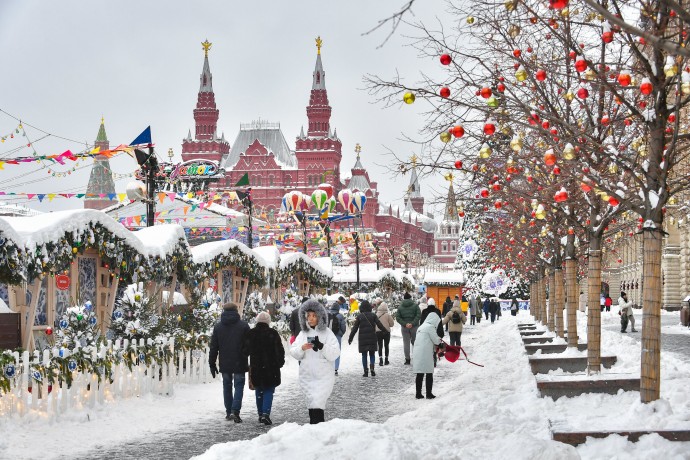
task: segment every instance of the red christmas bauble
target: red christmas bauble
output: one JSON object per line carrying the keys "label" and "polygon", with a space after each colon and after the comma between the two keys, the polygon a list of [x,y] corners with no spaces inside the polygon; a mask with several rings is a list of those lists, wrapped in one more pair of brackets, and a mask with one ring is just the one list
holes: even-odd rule
{"label": "red christmas bauble", "polygon": [[451,131],[453,135],[457,138],[459,138],[463,136],[465,132],[464,128],[460,125],[457,125],[453,127]]}
{"label": "red christmas bauble", "polygon": [[455,168],[460,169],[462,168],[463,164],[461,160],[456,160],[454,164]]}
{"label": "red christmas bauble", "polygon": [[480,191],[480,196],[483,198],[487,198],[489,195],[489,190],[486,188],[482,188]]}
{"label": "red christmas bauble", "polygon": [[643,95],[649,95],[651,94],[653,90],[653,86],[649,79],[645,78],[644,78],[640,86],[640,90]]}
{"label": "red christmas bauble", "polygon": [[480,91],[480,95],[484,98],[487,99],[492,96],[492,91],[491,89],[487,87],[483,87]]}
{"label": "red christmas bauble", "polygon": [[536,72],[535,77],[538,81],[544,81],[546,78],[546,71],[542,69],[540,69]]}
{"label": "red christmas bauble", "polygon": [[544,155],[543,159],[545,164],[548,166],[552,166],[556,164],[557,158],[554,152],[552,151],[547,151]]}
{"label": "red christmas bauble", "polygon": [[499,83],[497,86],[497,91],[501,92],[502,94],[505,90],[505,85],[503,83]]}
{"label": "red christmas bauble", "polygon": [[620,85],[626,87],[630,85],[631,83],[631,75],[626,73],[622,73],[618,75],[618,81]]}
{"label": "red christmas bauble", "polygon": [[441,64],[448,66],[452,61],[451,56],[448,54],[443,54],[440,56],[440,60]]}
{"label": "red christmas bauble", "polygon": [[49,336],[52,335],[53,331],[54,330],[50,327],[47,327],[45,330],[45,334]]}
{"label": "red christmas bauble", "polygon": [[565,8],[568,6],[569,0],[549,0],[550,7],[554,9],[560,10]]}
{"label": "red christmas bauble", "polygon": [[585,88],[580,88],[579,90],[578,88],[577,94],[578,98],[582,99],[586,99],[589,95],[589,91]]}
{"label": "red christmas bauble", "polygon": [[610,43],[612,42],[614,37],[614,33],[611,31],[607,31],[602,33],[602,39],[604,43]]}
{"label": "red christmas bauble", "polygon": [[614,207],[618,206],[620,202],[619,201],[616,197],[612,196],[610,196],[608,202],[610,206]]}
{"label": "red christmas bauble", "polygon": [[575,68],[579,73],[584,72],[587,68],[587,63],[583,57],[582,56],[578,56],[576,61],[575,64]]}
{"label": "red christmas bauble", "polygon": [[492,135],[495,133],[496,129],[496,127],[494,123],[490,122],[486,122],[484,126],[483,130],[486,135]]}
{"label": "red christmas bauble", "polygon": [[447,87],[442,87],[440,90],[440,96],[444,98],[448,98],[450,95],[450,89]]}

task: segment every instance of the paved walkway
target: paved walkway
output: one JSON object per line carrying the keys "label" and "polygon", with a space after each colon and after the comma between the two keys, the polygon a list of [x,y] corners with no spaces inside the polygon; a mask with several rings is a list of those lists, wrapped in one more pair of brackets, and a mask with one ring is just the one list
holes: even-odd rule
{"label": "paved walkway", "polygon": [[[664,326],[673,326],[680,323],[680,313],[672,315],[662,315],[661,319],[662,331],[661,344],[662,352],[672,352],[676,353],[685,361],[690,361],[690,335],[686,334],[673,334],[664,332]],[[640,310],[635,310],[636,330],[639,331],[632,334],[630,324],[627,329],[627,335],[635,339],[638,343],[641,342],[642,318],[642,314]],[[603,326],[604,329],[620,333],[620,324],[608,325]],[[604,314],[614,314],[612,311]]]}
{"label": "paved walkway", "polygon": [[[348,355],[349,364],[343,363],[326,410],[326,420],[337,418],[364,420],[370,422],[381,422],[405,408],[406,404],[395,404],[396,399],[405,398],[414,401],[414,394],[404,394],[414,386],[414,375],[410,366],[403,366],[402,337],[392,336],[391,341],[391,364],[383,367],[376,365],[377,377],[362,378],[360,355]],[[254,393],[245,387],[242,413],[243,423],[237,424],[224,420],[224,410],[209,415],[205,418],[191,421],[188,426],[180,426],[178,430],[158,432],[150,439],[131,441],[123,440],[122,444],[103,448],[85,453],[79,458],[98,459],[140,459],[147,458],[186,459],[204,452],[213,444],[239,440],[250,439],[267,432],[270,428],[258,423]],[[288,421],[303,424],[310,423],[304,399],[296,380],[290,378],[277,388],[271,416],[275,426]],[[355,339],[351,347],[358,345]]]}

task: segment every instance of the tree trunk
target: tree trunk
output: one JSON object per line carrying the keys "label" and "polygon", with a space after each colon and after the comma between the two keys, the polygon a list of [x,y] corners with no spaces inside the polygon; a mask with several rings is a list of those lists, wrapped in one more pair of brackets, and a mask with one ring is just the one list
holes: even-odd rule
{"label": "tree trunk", "polygon": [[579,294],[577,282],[577,260],[568,258],[566,260],[566,273],[567,299],[566,310],[568,335],[567,339],[568,347],[576,347],[578,342],[577,327],[577,313],[579,297]]}
{"label": "tree trunk", "polygon": [[555,269],[549,269],[548,281],[548,290],[549,294],[548,301],[548,313],[547,326],[550,331],[555,331],[555,322],[554,324],[555,316],[556,303],[555,294]]}
{"label": "tree trunk", "polygon": [[660,398],[660,352],[661,348],[660,315],[662,293],[661,276],[661,254],[663,235],[661,231],[643,231],[643,265],[642,296],[643,315],[642,322],[641,367],[641,380],[640,391],[641,401],[645,403],[654,401]]}
{"label": "tree trunk", "polygon": [[600,302],[601,280],[601,236],[590,236],[590,242],[588,258],[588,283],[587,322],[588,364],[587,368],[588,374],[597,373],[601,373],[601,317]]}
{"label": "tree trunk", "polygon": [[563,276],[563,272],[559,265],[554,271],[552,277],[554,281],[554,288],[555,292],[553,305],[554,309],[554,319],[555,329],[559,337],[563,338],[564,336],[563,318],[564,296]]}
{"label": "tree trunk", "polygon": [[547,325],[546,324],[548,318],[547,313],[546,290],[547,279],[545,275],[541,279],[539,288],[540,306],[540,311],[541,321],[543,325]]}

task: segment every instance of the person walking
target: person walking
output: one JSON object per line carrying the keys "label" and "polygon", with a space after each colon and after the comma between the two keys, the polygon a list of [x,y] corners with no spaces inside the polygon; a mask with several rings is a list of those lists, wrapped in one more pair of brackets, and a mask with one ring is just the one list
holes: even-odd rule
{"label": "person walking", "polygon": [[[437,315],[440,319],[442,318],[441,311],[436,307],[434,298],[427,298],[427,307],[423,310],[422,310],[420,323],[423,323],[429,314],[433,314]],[[440,338],[444,338],[444,331],[443,324],[439,321],[437,328],[437,334]],[[433,359],[434,367],[436,367],[437,361],[437,354],[435,349],[433,355]]]}
{"label": "person walking", "polygon": [[405,360],[405,365],[409,365],[411,361],[410,350],[410,345],[411,343],[414,347],[417,328],[419,327],[421,314],[418,304],[413,301],[410,294],[406,292],[397,312],[396,320],[401,326],[401,330],[403,341],[403,345]]}
{"label": "person walking", "polygon": [[268,312],[262,310],[256,317],[257,325],[246,333],[243,349],[243,354],[249,358],[249,372],[250,382],[254,386],[257,409],[260,423],[267,425],[273,425],[270,417],[275,388],[281,384],[281,369],[285,362],[285,352],[281,338],[278,332],[270,326],[271,318]]}
{"label": "person walking", "polygon": [[[337,324],[332,324],[331,330],[333,331],[337,339],[340,350],[342,350],[342,338],[346,330],[347,324],[344,316],[341,312],[343,308],[347,309],[347,304],[344,297],[340,296],[337,301],[333,303],[328,312],[329,314],[329,322],[337,322]],[[335,361],[335,370],[334,374],[338,375],[340,360],[339,356]]]}
{"label": "person walking", "polygon": [[450,340],[450,344],[453,345],[461,346],[461,337],[463,326],[466,322],[467,318],[461,307],[454,307],[443,317],[442,322],[448,326]]}
{"label": "person walking", "polygon": [[367,366],[367,353],[369,356],[369,364],[372,378],[375,376],[375,355],[377,348],[376,327],[380,330],[384,329],[383,325],[372,311],[372,307],[369,301],[361,300],[359,307],[359,313],[356,318],[349,336],[348,344],[351,344],[356,333],[359,332],[358,339],[358,348],[362,357],[363,377],[368,377],[369,373]]}
{"label": "person walking", "polygon": [[496,318],[499,309],[499,305],[496,299],[497,298],[491,298],[490,302],[489,303],[489,310],[491,321],[492,325],[493,324]]}
{"label": "person walking", "polygon": [[489,318],[489,314],[491,305],[491,301],[489,297],[488,297],[484,300],[483,305],[483,311],[485,315],[485,319],[488,320]]}
{"label": "person walking", "polygon": [[516,296],[514,296],[511,302],[510,308],[511,314],[512,316],[516,316],[519,310],[519,304]]}
{"label": "person walking", "polygon": [[[453,302],[451,300],[450,296],[447,296],[443,304],[441,312],[442,316],[444,316],[450,311],[453,306]],[[445,330],[447,331],[448,330],[448,326],[446,324]]]}
{"label": "person walking", "polygon": [[413,352],[413,371],[416,375],[416,399],[423,399],[422,388],[422,384],[426,375],[426,399],[432,399],[436,397],[432,394],[433,385],[433,376],[434,366],[432,357],[435,353],[435,347],[440,344],[441,340],[436,331],[440,322],[440,317],[435,314],[428,314],[422,324],[417,331],[416,343]]}
{"label": "person walking", "polygon": [[[376,333],[379,356],[379,365],[389,365],[389,347],[391,335],[391,328],[394,326],[395,322],[388,308],[387,303],[379,299],[379,301],[376,312],[377,317],[384,327],[382,330],[377,329]],[[385,362],[383,356],[384,346],[385,348]]]}
{"label": "person walking", "polygon": [[[475,325],[477,309],[477,299],[475,295],[470,296],[469,304],[470,324]],[[445,326],[448,327],[448,325]]]}
{"label": "person walking", "polygon": [[611,297],[607,295],[605,301],[605,311],[609,313],[612,305],[612,299]]}
{"label": "person walking", "polygon": [[481,297],[478,295],[476,295],[476,310],[475,314],[477,323],[478,325],[481,321],[482,315],[482,309],[483,303]]}
{"label": "person walking", "polygon": [[301,329],[290,349],[290,354],[300,362],[299,371],[299,381],[300,387],[305,396],[310,418],[310,424],[317,424],[325,421],[324,411],[326,403],[332,392],[335,381],[334,362],[340,355],[340,349],[335,335],[328,327],[328,315],[324,306],[314,299],[309,299],[300,306],[299,315]]}
{"label": "person walking", "polygon": [[[627,326],[629,321],[629,317],[632,316],[628,311],[629,309],[632,310],[632,302],[628,302],[627,294],[621,290],[620,296],[618,300],[619,310],[619,314],[621,317],[621,333],[627,333]],[[637,332],[636,331],[633,327],[633,332]]]}
{"label": "person walking", "polygon": [[[250,329],[247,323],[240,318],[237,305],[233,303],[225,303],[220,319],[214,327],[210,342],[209,361],[210,371],[213,378],[220,372],[223,382],[223,394],[226,413],[226,420],[231,420],[237,423],[241,423],[240,414],[246,373],[248,368],[247,358],[242,352],[245,335]],[[215,365],[218,360],[219,366]]]}

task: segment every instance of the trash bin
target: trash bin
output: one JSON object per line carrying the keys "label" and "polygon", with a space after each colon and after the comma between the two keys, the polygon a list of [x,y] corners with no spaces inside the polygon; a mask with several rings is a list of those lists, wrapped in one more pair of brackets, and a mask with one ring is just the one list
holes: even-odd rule
{"label": "trash bin", "polygon": [[690,296],[688,296],[682,301],[682,306],[680,312],[680,316],[682,326],[690,327]]}

